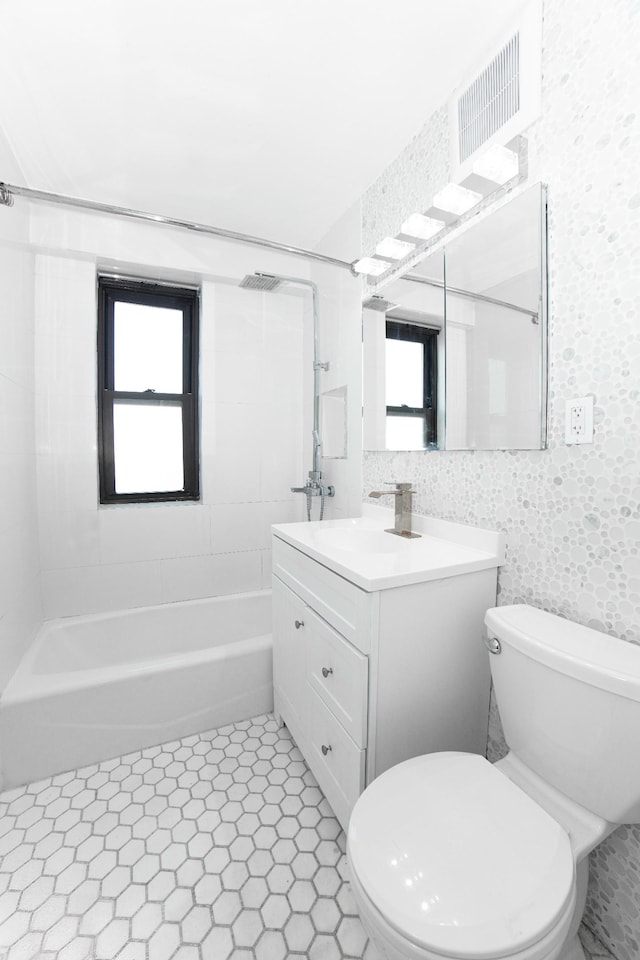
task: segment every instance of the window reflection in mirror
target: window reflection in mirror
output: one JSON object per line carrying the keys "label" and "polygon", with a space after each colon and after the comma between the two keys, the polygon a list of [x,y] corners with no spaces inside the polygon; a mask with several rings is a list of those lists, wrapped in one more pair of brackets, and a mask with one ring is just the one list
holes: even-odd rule
{"label": "window reflection in mirror", "polygon": [[444,246],[363,303],[363,437],[365,450],[494,449],[540,449],[546,445],[546,306],[546,188],[537,183],[493,212],[479,216],[445,239]]}
{"label": "window reflection in mirror", "polygon": [[437,382],[437,339],[438,331],[425,325],[387,319],[385,348],[386,368],[386,449],[404,449],[409,450],[424,449],[437,444],[436,400]]}
{"label": "window reflection in mirror", "polygon": [[442,252],[434,255],[420,265],[421,275],[427,282],[418,282],[412,277],[402,278],[385,289],[383,298],[364,301],[363,316],[364,449],[413,450],[436,449],[444,443],[444,275]]}

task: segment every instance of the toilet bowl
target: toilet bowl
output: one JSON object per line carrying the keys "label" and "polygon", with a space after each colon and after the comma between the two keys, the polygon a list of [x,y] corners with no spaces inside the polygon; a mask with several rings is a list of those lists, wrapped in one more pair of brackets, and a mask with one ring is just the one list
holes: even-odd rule
{"label": "toilet bowl", "polygon": [[377,778],[357,802],[349,825],[348,854],[353,891],[366,929],[381,953],[391,960],[440,960],[445,957],[472,960],[509,957],[515,960],[555,960],[567,937],[576,904],[575,864],[569,837],[561,826],[509,779],[479,755],[440,752],[406,761]]}
{"label": "toilet bowl", "polygon": [[487,612],[493,681],[510,754],[495,766],[476,754],[436,753],[410,759],[381,774],[367,787],[354,806],[348,828],[347,851],[353,893],[366,931],[386,960],[585,960],[576,934],[585,906],[589,852],[621,823],[640,821],[640,775],[634,762],[640,748],[640,648],[525,605],[493,609]]}

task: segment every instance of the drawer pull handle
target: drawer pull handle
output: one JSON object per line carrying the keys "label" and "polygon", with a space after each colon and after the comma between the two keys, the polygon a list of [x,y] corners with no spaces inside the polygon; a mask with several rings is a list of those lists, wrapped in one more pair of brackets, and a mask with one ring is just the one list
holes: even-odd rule
{"label": "drawer pull handle", "polygon": [[328,667],[323,667],[321,673],[322,671],[322,676],[326,679],[329,675],[333,674],[333,670],[331,667],[327,668]]}
{"label": "drawer pull handle", "polygon": [[321,747],[321,751],[325,757],[332,749],[333,748],[329,745],[324,745],[324,743]]}
{"label": "drawer pull handle", "polygon": [[304,622],[299,620],[295,620],[295,628],[298,629],[299,629],[304,626]]}

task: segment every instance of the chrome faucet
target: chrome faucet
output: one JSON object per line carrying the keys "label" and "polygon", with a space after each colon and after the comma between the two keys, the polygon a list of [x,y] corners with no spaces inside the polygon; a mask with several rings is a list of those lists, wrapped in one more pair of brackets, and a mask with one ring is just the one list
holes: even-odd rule
{"label": "chrome faucet", "polygon": [[383,496],[390,495],[395,496],[395,524],[393,529],[388,529],[385,531],[405,538],[418,538],[422,535],[411,531],[412,497],[414,492],[411,487],[411,483],[395,483],[396,490],[386,491],[372,491],[368,496],[372,498],[377,499]]}
{"label": "chrome faucet", "polygon": [[305,493],[307,500],[307,519],[311,521],[311,498],[317,496],[321,498],[320,516],[318,517],[321,521],[324,517],[324,511],[325,497],[335,497],[335,488],[331,485],[324,484],[322,472],[318,470],[309,470],[308,477],[303,487],[290,487],[292,493]]}

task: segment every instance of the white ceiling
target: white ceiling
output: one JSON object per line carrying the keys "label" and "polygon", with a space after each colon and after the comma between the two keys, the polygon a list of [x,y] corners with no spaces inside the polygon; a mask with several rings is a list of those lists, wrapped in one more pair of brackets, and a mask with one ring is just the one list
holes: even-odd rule
{"label": "white ceiling", "polygon": [[0,124],[18,159],[28,186],[195,220],[303,246],[313,246],[389,164],[467,72],[522,4],[523,0],[207,0],[113,0],[100,4],[86,0],[0,0],[0,20],[3,36],[0,63]]}

